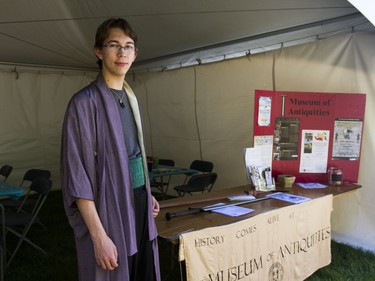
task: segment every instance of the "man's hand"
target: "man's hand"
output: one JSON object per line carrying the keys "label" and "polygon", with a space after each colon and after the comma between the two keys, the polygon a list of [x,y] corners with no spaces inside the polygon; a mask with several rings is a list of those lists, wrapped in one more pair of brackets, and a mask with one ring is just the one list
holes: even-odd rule
{"label": "man's hand", "polygon": [[87,226],[90,233],[94,248],[94,253],[96,261],[99,266],[104,269],[110,270],[114,270],[118,265],[118,256],[117,249],[112,240],[108,236],[105,231],[98,215],[94,202],[90,200],[82,199],[78,199],[76,202],[79,210]]}
{"label": "man's hand", "polygon": [[160,207],[158,201],[154,198],[156,197],[152,196],[152,203],[153,211],[153,215],[155,218],[158,214],[160,210]]}
{"label": "man's hand", "polygon": [[93,240],[95,257],[97,263],[101,268],[109,270],[114,270],[117,266],[118,268],[118,255],[116,246],[114,244],[110,238],[106,235],[103,237],[98,237]]}

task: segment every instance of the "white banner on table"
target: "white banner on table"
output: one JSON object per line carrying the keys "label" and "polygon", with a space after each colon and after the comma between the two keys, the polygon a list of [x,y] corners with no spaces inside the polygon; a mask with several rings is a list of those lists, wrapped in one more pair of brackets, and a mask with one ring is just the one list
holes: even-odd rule
{"label": "white banner on table", "polygon": [[319,198],[303,203],[282,208],[231,224],[223,226],[209,228],[180,235],[180,243],[179,260],[185,260],[187,280],[203,281],[270,280],[276,281],[287,280],[304,280],[318,269],[331,263],[331,233],[330,220],[332,208],[332,195]]}

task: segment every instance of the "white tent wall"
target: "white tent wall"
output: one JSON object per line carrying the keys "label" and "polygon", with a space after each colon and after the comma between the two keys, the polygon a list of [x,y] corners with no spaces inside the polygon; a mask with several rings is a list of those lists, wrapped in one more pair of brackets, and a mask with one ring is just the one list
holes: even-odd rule
{"label": "white tent wall", "polygon": [[223,63],[193,67],[167,72],[161,72],[143,75],[136,75],[136,83],[132,83],[143,107],[144,118],[145,136],[149,154],[161,158],[170,158],[175,159],[176,165],[185,167],[189,166],[192,160],[200,158],[215,162],[215,169],[220,175],[220,180],[217,186],[225,187],[246,184],[242,162],[243,148],[252,145],[252,110],[253,106],[252,89],[257,88],[269,88],[272,81],[269,73],[262,73],[262,70],[269,70],[272,62],[268,62],[268,68],[264,66],[264,55],[260,55],[250,59],[228,61]]}
{"label": "white tent wall", "polygon": [[375,154],[375,132],[371,129],[374,125],[375,89],[375,67],[374,50],[371,46],[375,43],[375,34],[365,34],[353,33],[353,34],[302,46],[296,48],[286,49],[278,56],[276,66],[276,82],[278,90],[292,90],[329,92],[366,93],[366,104],[364,132],[360,165],[359,183],[364,187],[352,194],[335,197],[334,204],[334,210],[332,218],[334,239],[375,251],[375,215],[373,211],[375,196],[374,182],[375,176],[373,169]]}
{"label": "white tent wall", "polygon": [[21,181],[25,171],[31,168],[38,168],[51,170],[54,188],[60,188],[59,158],[60,148],[61,126],[66,106],[72,94],[92,80],[92,75],[80,73],[63,74],[61,70],[55,73],[49,73],[19,67],[19,70],[15,69],[11,70],[4,68],[0,69],[0,120],[1,125],[0,138],[0,165],[8,164],[12,166],[13,170],[7,182],[18,185]]}
{"label": "white tent wall", "polygon": [[[354,33],[281,50],[228,61],[163,72],[137,74],[129,81],[137,94],[142,108],[148,154],[164,158],[174,158],[178,166],[188,166],[192,160],[200,158],[214,162],[215,166],[214,170],[219,174],[218,182],[214,188],[218,189],[247,184],[243,161],[243,148],[253,146],[253,102],[255,89],[353,93],[367,93],[366,111],[359,183],[364,187],[355,192],[335,198],[332,225],[335,239],[371,250],[375,250],[375,233],[374,214],[372,210],[375,194],[373,186],[375,175],[372,170],[375,155],[374,146],[375,132],[369,128],[374,127],[375,88],[374,73],[374,53],[375,35],[367,33]],[[180,183],[181,179],[176,178],[173,183]]]}

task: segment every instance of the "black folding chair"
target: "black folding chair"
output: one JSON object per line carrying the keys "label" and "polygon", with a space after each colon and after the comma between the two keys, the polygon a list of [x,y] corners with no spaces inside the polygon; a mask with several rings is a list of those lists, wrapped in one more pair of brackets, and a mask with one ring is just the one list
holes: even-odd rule
{"label": "black folding chair", "polygon": [[21,245],[24,241],[26,242],[42,254],[47,255],[47,253],[40,247],[30,240],[27,236],[30,229],[34,224],[39,222],[39,218],[38,215],[52,187],[52,181],[43,177],[39,177],[34,179],[30,186],[30,190],[36,193],[37,198],[35,202],[34,206],[29,206],[32,207],[30,212],[25,211],[16,213],[5,213],[5,225],[7,236],[11,233],[18,237],[18,242],[15,248],[11,253],[10,258],[6,262],[6,266],[8,267],[18,251]]}
{"label": "black folding chair", "polygon": [[13,167],[9,165],[3,165],[0,169],[0,175],[2,175],[4,177],[3,180],[5,183],[11,173],[13,169]]}
{"label": "black folding chair", "polygon": [[180,197],[182,197],[187,193],[191,195],[192,195],[193,192],[199,192],[203,193],[206,191],[210,192],[212,189],[217,179],[217,174],[215,173],[205,173],[203,174],[202,174],[191,176],[186,184],[174,187],[174,191],[175,189]]}
{"label": "black folding chair", "polygon": [[214,166],[212,162],[201,160],[195,160],[191,163],[190,168],[191,169],[197,170],[201,172],[205,172],[209,173],[212,172]]}
{"label": "black folding chair", "polygon": [[35,199],[28,197],[31,193],[30,186],[34,179],[38,177],[42,177],[50,180],[51,174],[52,173],[48,170],[42,169],[30,169],[26,171],[20,184],[20,187],[22,187],[26,188],[26,195],[19,199],[20,200],[15,200],[8,198],[0,201],[7,209],[12,208],[16,209],[17,212],[20,212],[24,206],[28,206],[34,204],[35,204]]}
{"label": "black folding chair", "polygon": [[[210,173],[213,171],[213,167],[214,167],[213,163],[209,161],[199,160],[194,160],[190,165],[190,169],[197,170],[198,172],[205,173]],[[186,175],[184,182],[185,185],[187,181],[191,176],[192,175]]]}
{"label": "black folding chair", "polygon": [[[160,192],[162,196],[163,200],[164,198],[165,200],[167,193],[171,178],[171,176],[169,176],[166,178],[162,175],[161,174],[160,178],[152,178],[150,183],[151,187],[157,188]],[[159,159],[159,165],[173,167],[176,165],[175,164],[174,160],[170,159]],[[164,188],[164,187],[166,187],[165,191]]]}

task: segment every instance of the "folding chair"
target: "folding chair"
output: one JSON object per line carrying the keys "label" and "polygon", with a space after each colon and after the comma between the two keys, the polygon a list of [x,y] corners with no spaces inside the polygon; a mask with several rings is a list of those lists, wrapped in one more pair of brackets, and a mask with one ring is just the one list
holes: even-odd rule
{"label": "folding chair", "polygon": [[212,162],[201,160],[195,160],[191,163],[190,168],[191,169],[197,170],[201,172],[205,172],[209,173],[212,172],[214,166]]}
{"label": "folding chair", "polygon": [[[157,180],[157,178],[153,178],[150,183],[151,187],[154,187],[158,189],[162,195],[162,198],[165,199],[168,189],[171,178],[171,176],[168,176],[168,178],[166,180],[161,174],[160,179],[161,180]],[[159,159],[159,165],[174,167],[175,165],[175,164],[174,160],[170,159]],[[164,187],[166,187],[166,189],[164,192]]]}
{"label": "folding chair", "polygon": [[27,236],[28,233],[33,224],[38,223],[39,219],[38,215],[52,187],[52,181],[43,177],[39,177],[34,179],[30,186],[30,190],[36,193],[37,198],[31,212],[5,213],[5,226],[7,234],[11,233],[18,237],[18,242],[15,248],[11,253],[10,257],[7,261],[6,266],[8,267],[18,251],[21,245],[25,241],[41,253],[47,256],[47,253],[40,247],[31,241]]}
{"label": "folding chair", "polygon": [[215,173],[204,173],[206,174],[202,174],[191,176],[186,184],[174,187],[174,191],[175,189],[180,197],[182,197],[187,193],[191,195],[192,195],[193,192],[199,192],[203,193],[207,190],[209,192],[211,191],[217,179],[217,174]]}
{"label": "folding chair", "polygon": [[9,165],[3,165],[0,169],[0,176],[1,174],[4,178],[3,180],[5,183],[11,173],[13,169],[13,167]]}
{"label": "folding chair", "polygon": [[[196,170],[203,173],[210,173],[214,170],[213,169],[214,166],[212,162],[201,160],[194,160],[190,165],[190,169]],[[191,176],[192,175],[186,175],[184,182],[185,185],[187,181]]]}
{"label": "folding chair", "polygon": [[[52,173],[48,170],[42,169],[30,169],[26,171],[20,184],[20,187],[22,187],[26,188],[26,195],[19,199],[20,200],[15,200],[8,198],[0,201],[6,208],[14,208],[18,209],[15,211],[20,212],[24,206],[28,206],[34,204],[35,204],[35,200],[33,198],[29,198],[30,192],[31,194],[30,185],[36,177],[42,177],[50,180],[51,174]],[[26,183],[28,183],[28,186],[25,186]]]}

